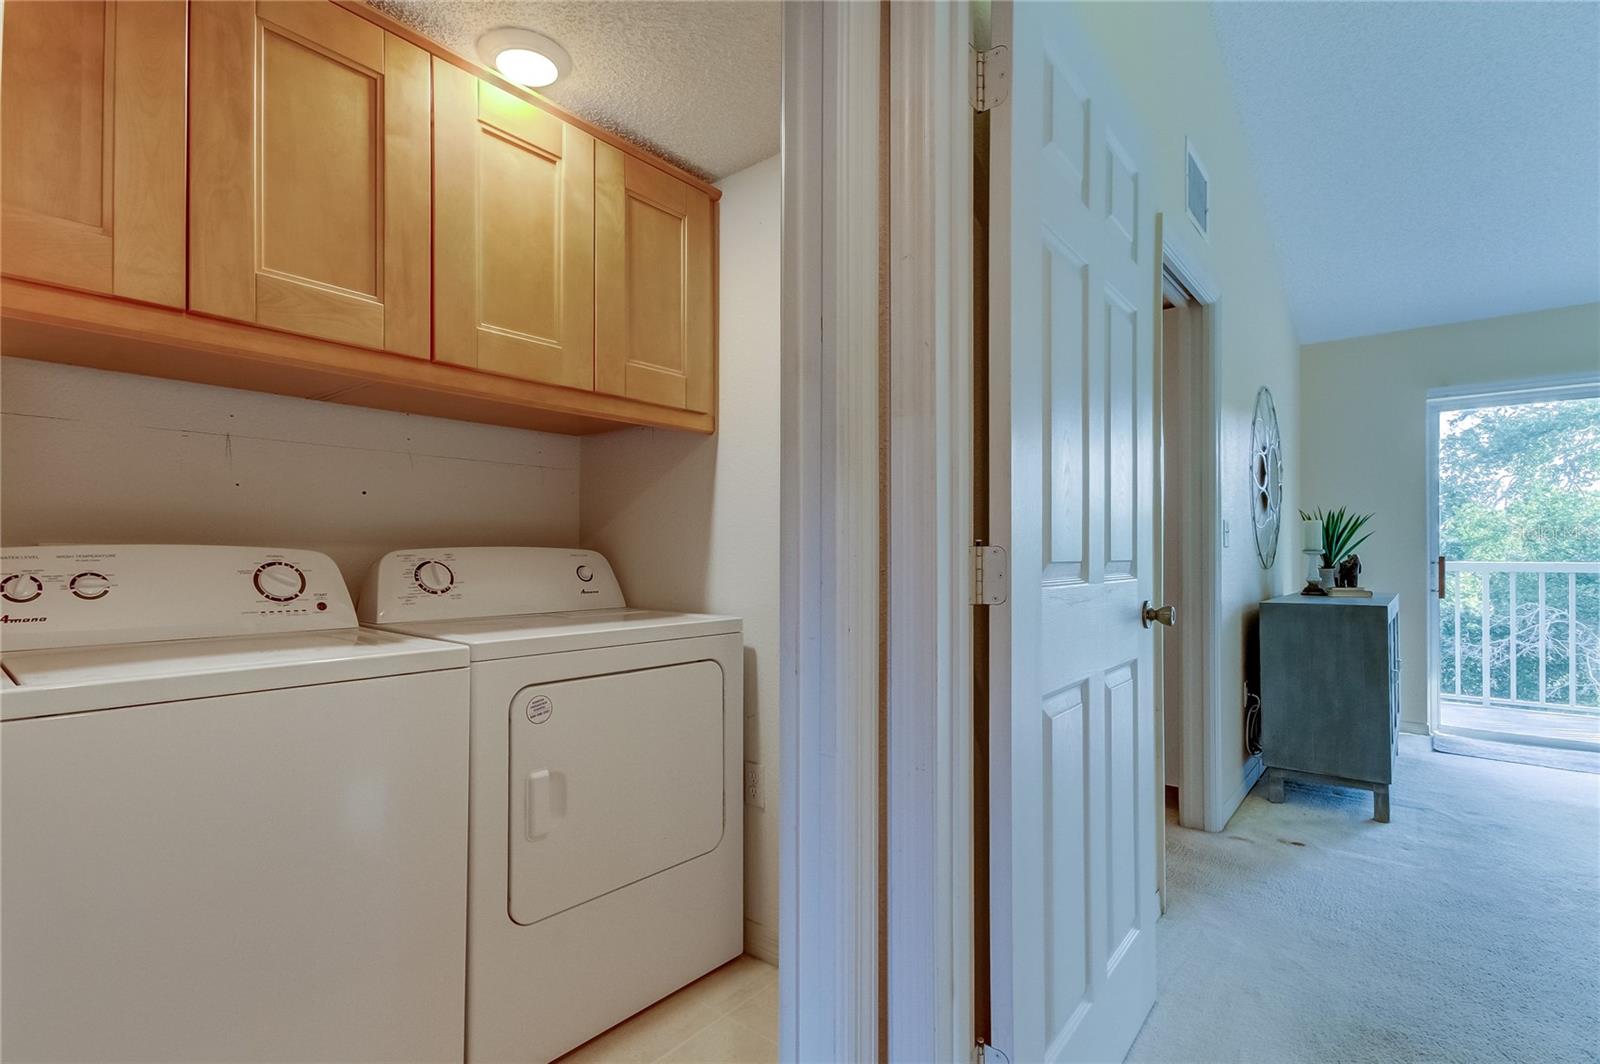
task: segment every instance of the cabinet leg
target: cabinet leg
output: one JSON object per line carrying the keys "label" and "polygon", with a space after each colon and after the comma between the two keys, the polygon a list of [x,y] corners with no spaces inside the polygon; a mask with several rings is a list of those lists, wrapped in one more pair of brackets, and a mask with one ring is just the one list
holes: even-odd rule
{"label": "cabinet leg", "polygon": [[1284,776],[1280,770],[1268,769],[1267,796],[1269,802],[1277,804],[1284,802]]}
{"label": "cabinet leg", "polygon": [[1388,785],[1379,785],[1374,788],[1374,820],[1380,823],[1390,823],[1390,797]]}

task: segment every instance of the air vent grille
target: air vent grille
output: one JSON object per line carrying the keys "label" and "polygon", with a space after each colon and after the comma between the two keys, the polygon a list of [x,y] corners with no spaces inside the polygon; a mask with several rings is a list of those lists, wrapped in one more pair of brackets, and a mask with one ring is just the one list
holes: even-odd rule
{"label": "air vent grille", "polygon": [[1190,219],[1203,236],[1209,236],[1209,179],[1205,169],[1196,154],[1193,145],[1186,140],[1186,210]]}

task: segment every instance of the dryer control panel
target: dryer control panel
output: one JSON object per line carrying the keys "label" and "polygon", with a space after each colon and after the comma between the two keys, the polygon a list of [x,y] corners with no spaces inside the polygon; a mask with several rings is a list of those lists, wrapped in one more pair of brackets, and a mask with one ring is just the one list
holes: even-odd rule
{"label": "dryer control panel", "polygon": [[362,622],[385,624],[620,608],[627,605],[608,561],[597,552],[577,549],[520,547],[461,547],[453,548],[419,548],[389,553],[372,566],[362,590],[359,613]]}
{"label": "dryer control panel", "polygon": [[351,628],[356,625],[354,608],[340,572],[328,556],[312,551],[245,547],[169,545],[85,545],[81,546],[9,547],[0,550],[0,648],[18,650]]}

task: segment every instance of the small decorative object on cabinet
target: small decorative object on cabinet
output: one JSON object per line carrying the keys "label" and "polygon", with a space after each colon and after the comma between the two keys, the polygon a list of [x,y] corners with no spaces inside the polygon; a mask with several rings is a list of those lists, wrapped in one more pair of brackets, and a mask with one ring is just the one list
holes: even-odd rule
{"label": "small decorative object on cabinet", "polygon": [[1321,578],[1321,523],[1306,518],[1305,512],[1301,510],[1304,530],[1304,544],[1301,552],[1306,560],[1306,585],[1299,594],[1307,596],[1321,596],[1326,594]]}
{"label": "small decorative object on cabinet", "polygon": [[1287,595],[1262,603],[1259,626],[1261,681],[1261,742],[1270,802],[1284,801],[1284,778],[1292,777],[1373,791],[1375,820],[1389,822],[1389,793],[1396,756],[1401,664],[1398,651],[1398,595],[1382,593],[1360,598]]}
{"label": "small decorative object on cabinet", "polygon": [[[1317,510],[1311,513],[1300,510],[1302,521],[1315,523],[1320,529],[1320,566],[1318,570],[1320,587],[1325,592],[1337,586],[1339,567],[1372,533],[1357,536],[1373,515],[1369,513],[1362,515],[1352,514],[1342,507],[1335,511]],[[1307,553],[1313,544],[1308,530]],[[1302,594],[1317,594],[1308,587]]]}

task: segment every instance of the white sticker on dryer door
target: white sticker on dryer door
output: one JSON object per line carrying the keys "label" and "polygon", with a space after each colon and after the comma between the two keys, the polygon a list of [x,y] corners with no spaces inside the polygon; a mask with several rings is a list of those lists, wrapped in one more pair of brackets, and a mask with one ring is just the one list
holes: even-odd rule
{"label": "white sticker on dryer door", "polygon": [[548,720],[553,710],[553,702],[548,696],[541,694],[535,694],[527,700],[524,707],[527,718],[532,724],[541,724]]}

